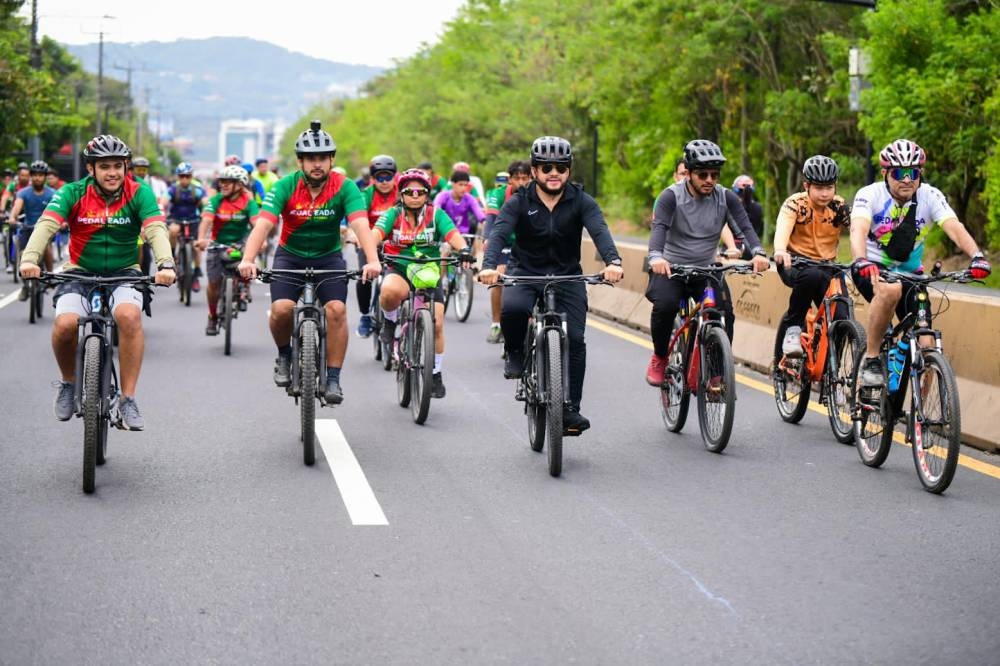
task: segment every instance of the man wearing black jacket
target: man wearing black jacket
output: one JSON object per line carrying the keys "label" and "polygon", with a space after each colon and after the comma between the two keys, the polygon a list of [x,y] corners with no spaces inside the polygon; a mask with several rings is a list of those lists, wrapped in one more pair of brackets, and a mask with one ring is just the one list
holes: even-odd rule
{"label": "man wearing black jacket", "polygon": [[[495,284],[500,277],[496,269],[503,247],[512,246],[508,275],[582,275],[580,260],[582,230],[586,228],[606,265],[601,274],[610,282],[619,282],[623,276],[621,260],[602,213],[595,200],[576,185],[571,184],[572,150],[569,142],[559,137],[543,136],[534,141],[531,148],[532,182],[516,191],[503,206],[492,227],[479,280],[486,285]],[[586,364],[586,347],[584,336],[587,308],[586,288],[583,282],[568,282],[557,287],[557,307],[566,313],[569,344],[569,406],[563,413],[564,434],[578,435],[591,425],[579,412]],[[518,285],[504,289],[501,322],[507,358],[504,373],[506,378],[519,378],[523,370],[524,358],[523,344],[529,315],[543,287],[532,285]]]}

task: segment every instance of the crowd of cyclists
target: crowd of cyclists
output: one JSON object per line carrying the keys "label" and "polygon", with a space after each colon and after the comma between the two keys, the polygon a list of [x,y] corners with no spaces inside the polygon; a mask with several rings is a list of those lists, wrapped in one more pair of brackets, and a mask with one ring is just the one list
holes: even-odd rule
{"label": "crowd of cyclists", "polygon": [[[108,135],[95,136],[83,150],[87,177],[55,189],[47,184],[49,166],[38,160],[11,173],[0,202],[9,224],[16,226],[22,278],[35,279],[54,268],[50,240],[65,227],[70,235],[69,260],[61,269],[102,276],[153,273],[157,284],[171,285],[177,277],[174,252],[183,233],[194,239],[196,267],[204,261],[207,277],[207,336],[219,333],[218,293],[226,248],[242,248],[238,272],[243,280],[253,280],[264,266],[289,269],[345,269],[344,244],[355,245],[360,275],[355,294],[360,315],[356,335],[372,336],[373,308],[381,308],[386,324],[379,334],[391,342],[401,304],[414,287],[405,261],[418,257],[441,257],[442,247],[470,266],[482,255],[477,279],[485,285],[497,285],[501,275],[581,275],[581,237],[586,228],[604,265],[600,275],[610,284],[622,280],[625,269],[599,204],[572,179],[574,154],[570,142],[557,136],[541,136],[532,143],[526,160],[514,160],[487,191],[466,162],[457,162],[446,180],[427,162],[403,170],[388,153],[371,158],[363,188],[336,166],[337,144],[315,120],[294,142],[298,169],[280,178],[269,170],[266,158],[251,166],[235,155],[227,158],[214,184],[199,184],[189,163],[178,164],[170,187],[155,187],[149,180],[149,160],[135,156],[122,139]],[[940,191],[923,181],[926,153],[916,142],[898,138],[879,152],[881,179],[859,190],[850,206],[837,192],[839,165],[824,154],[808,158],[802,168],[802,191],[789,194],[777,216],[773,256],[779,276],[792,291],[774,345],[774,357],[802,355],[801,334],[810,305],[821,303],[830,281],[830,272],[792,265],[796,256],[829,263],[837,259],[840,237],[849,229],[853,282],[870,305],[865,325],[868,343],[860,379],[867,387],[886,381],[878,356],[881,337],[893,314],[901,318],[913,305],[910,292],[879,277],[883,271],[921,272],[926,235],[937,224],[970,259],[969,272],[977,280],[990,275],[991,266]],[[720,243],[731,250],[738,239],[755,273],[767,270],[771,262],[737,192],[719,183],[727,160],[717,143],[696,138],[685,145],[676,180],[656,197],[649,243],[646,297],[652,304],[650,331],[653,349],[644,377],[651,386],[663,385],[667,345],[681,302],[702,293],[705,279],[678,279],[671,266],[709,266],[719,261]],[[582,282],[567,282],[557,288],[557,306],[565,314],[569,344],[568,399],[563,416],[564,434],[577,436],[591,426],[581,412],[586,361],[587,290]],[[118,405],[125,427],[140,431],[144,425],[135,397],[144,348],[140,294],[124,286],[115,291],[113,311],[120,334],[121,394]],[[518,379],[524,370],[524,337],[539,288],[521,284],[491,290],[491,320],[487,342],[504,345],[504,377]],[[59,421],[72,417],[78,318],[86,314],[84,295],[66,282],[56,290],[52,345],[60,375],[54,410]],[[326,404],[343,402],[342,371],[348,342],[347,281],[324,281],[316,290],[326,316]],[[301,289],[278,281],[270,283],[269,329],[277,351],[272,380],[280,387],[290,384],[292,316]],[[437,299],[433,397],[444,398],[444,298]],[[734,337],[732,299],[723,279],[715,293],[728,338]],[[372,281],[383,275],[378,302],[372,302]],[[467,244],[465,233],[481,239],[475,246]]]}

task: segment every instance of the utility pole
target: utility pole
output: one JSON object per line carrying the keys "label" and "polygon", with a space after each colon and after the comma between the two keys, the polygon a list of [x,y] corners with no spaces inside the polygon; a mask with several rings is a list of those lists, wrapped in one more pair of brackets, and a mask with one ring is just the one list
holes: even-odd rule
{"label": "utility pole", "polygon": [[117,18],[109,15],[104,15],[100,17],[102,20],[102,26],[99,32],[98,67],[98,74],[96,96],[96,113],[97,117],[96,126],[96,134],[103,134],[103,121],[104,117],[103,110],[103,52],[104,38],[103,19],[113,19]]}
{"label": "utility pole", "polygon": [[[32,68],[38,71],[41,67],[41,56],[37,36],[38,21],[37,10],[37,0],[32,0],[31,39],[31,55],[30,59]],[[40,138],[36,131],[29,140],[29,150],[31,153],[33,161],[41,159],[41,151]]]}
{"label": "utility pole", "polygon": [[[132,71],[147,71],[145,67],[138,67],[129,62],[129,65],[113,65],[114,69],[125,71],[127,75],[126,81],[127,85],[128,95],[130,102],[128,113],[129,120],[133,120],[133,112],[136,108],[137,104],[132,89]],[[141,152],[141,142],[140,138],[141,134],[141,112],[135,113],[136,135],[136,153]]]}

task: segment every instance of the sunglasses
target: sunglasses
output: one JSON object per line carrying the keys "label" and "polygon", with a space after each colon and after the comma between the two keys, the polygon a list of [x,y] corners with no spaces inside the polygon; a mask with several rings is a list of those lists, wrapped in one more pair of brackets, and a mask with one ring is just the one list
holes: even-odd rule
{"label": "sunglasses", "polygon": [[569,166],[564,164],[543,164],[538,167],[543,174],[549,174],[554,170],[558,171],[556,172],[561,175],[566,174],[569,170]]}
{"label": "sunglasses", "polygon": [[692,174],[701,180],[713,180],[717,181],[720,177],[720,171],[717,170],[713,171],[699,170],[690,172]]}
{"label": "sunglasses", "polygon": [[381,172],[374,175],[374,179],[376,182],[383,183],[391,182],[394,178],[394,174],[387,172]]}
{"label": "sunglasses", "polygon": [[894,168],[889,171],[890,176],[895,180],[900,181],[908,177],[912,181],[917,180],[921,174],[921,169],[918,167],[910,167],[906,168]]}
{"label": "sunglasses", "polygon": [[428,194],[428,189],[407,189],[401,190],[401,194],[405,196],[417,197],[424,196]]}

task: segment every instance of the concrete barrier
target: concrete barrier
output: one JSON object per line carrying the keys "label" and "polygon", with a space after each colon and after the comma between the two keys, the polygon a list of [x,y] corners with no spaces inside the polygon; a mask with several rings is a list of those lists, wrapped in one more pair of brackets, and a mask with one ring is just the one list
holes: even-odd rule
{"label": "concrete barrier", "polygon": [[[1000,344],[1000,296],[947,292],[943,295],[932,289],[931,298],[935,319],[935,327],[941,330],[946,355],[957,375],[962,411],[962,440],[986,451],[1000,451]],[[790,290],[783,284],[775,271],[770,271],[760,276],[733,275],[728,278],[736,316],[733,350],[737,361],[765,372],[770,364],[777,325],[787,308]],[[618,243],[626,274],[622,284],[613,289],[596,287],[590,290],[589,303],[592,312],[649,333],[651,305],[644,296],[647,279],[644,270],[647,246],[630,243]],[[603,266],[590,239],[585,237],[581,254],[585,272],[597,272]],[[867,303],[851,285],[857,317],[862,322],[866,320]]]}

